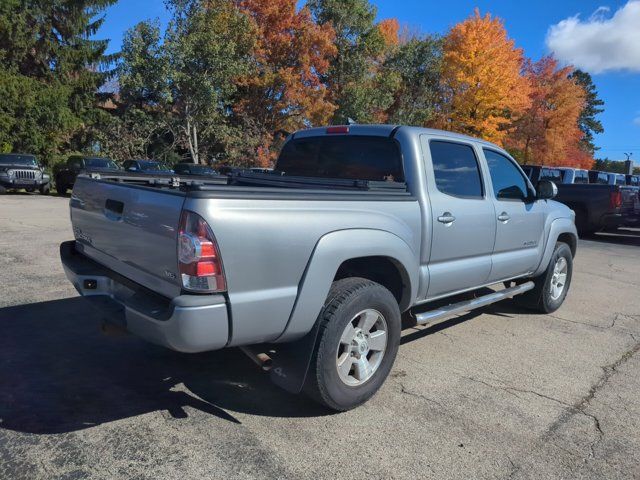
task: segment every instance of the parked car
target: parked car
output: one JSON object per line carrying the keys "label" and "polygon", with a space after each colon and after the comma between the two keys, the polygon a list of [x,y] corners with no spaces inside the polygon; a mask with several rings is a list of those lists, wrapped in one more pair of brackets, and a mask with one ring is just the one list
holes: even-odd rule
{"label": "parked car", "polygon": [[[589,171],[589,176],[593,183],[578,183],[568,184],[563,181],[561,168],[542,166],[528,165],[523,168],[535,187],[541,179],[554,179],[558,189],[558,193],[555,199],[571,208],[575,213],[575,221],[578,231],[582,235],[586,235],[603,230],[613,230],[621,226],[629,225],[635,222],[634,204],[629,187],[609,184],[609,176],[606,172]],[[577,177],[574,173],[574,182]]]}
{"label": "parked car", "polygon": [[173,170],[176,174],[186,175],[205,176],[216,176],[220,174],[213,168],[207,165],[194,164],[194,163],[181,162],[174,165]]}
{"label": "parked car", "polygon": [[347,410],[365,402],[379,389],[391,370],[400,342],[402,311],[421,325],[514,296],[520,304],[544,312],[553,312],[562,305],[570,285],[577,238],[572,210],[552,200],[556,189],[552,182],[541,181],[535,190],[515,161],[502,149],[488,142],[448,132],[412,127],[359,125],[309,129],[290,135],[275,165],[278,176],[255,173],[252,187],[183,180],[180,188],[167,188],[150,176],[147,182],[117,174],[97,180],[79,176],[70,205],[75,240],[61,244],[61,258],[67,276],[80,293],[105,309],[111,321],[148,340],[185,353],[241,346],[248,352],[272,351],[271,379],[291,392],[304,391],[321,404],[336,410]]}
{"label": "parked car", "polygon": [[123,167],[125,171],[130,172],[140,173],[161,174],[170,174],[174,173],[172,170],[166,167],[159,162],[158,161],[141,159],[133,159],[131,160],[127,160],[123,163]]}
{"label": "parked car", "polygon": [[112,160],[108,158],[78,155],[71,155],[64,164],[55,165],[53,170],[57,193],[64,196],[68,191],[73,189],[77,176],[82,173],[93,172],[116,172],[120,170],[116,163]]}
{"label": "parked car", "polygon": [[626,185],[631,186],[640,187],[640,175],[625,175]]}
{"label": "parked car", "polygon": [[28,154],[8,153],[6,154],[0,154],[0,193],[4,193],[8,190],[15,190],[24,189],[29,192],[33,192],[37,189],[42,194],[48,194],[50,190],[50,176],[45,173],[44,169],[38,162],[35,156]]}

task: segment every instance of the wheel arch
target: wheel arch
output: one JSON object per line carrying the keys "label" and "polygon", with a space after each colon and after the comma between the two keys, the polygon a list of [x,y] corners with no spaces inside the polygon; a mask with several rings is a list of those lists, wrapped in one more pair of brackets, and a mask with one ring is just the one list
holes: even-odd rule
{"label": "wheel arch", "polygon": [[351,229],[331,232],[325,235],[317,242],[299,285],[297,297],[290,318],[284,331],[277,341],[290,341],[299,338],[311,330],[322,307],[333,281],[348,276],[360,276],[380,283],[391,291],[398,301],[401,311],[408,309],[413,302],[417,291],[419,257],[403,239],[387,231],[370,229]]}
{"label": "wheel arch", "polygon": [[533,276],[541,275],[546,270],[556,245],[557,241],[562,241],[568,244],[572,252],[572,256],[575,257],[577,249],[577,244],[578,236],[575,224],[570,218],[557,218],[551,222],[544,251],[540,262]]}

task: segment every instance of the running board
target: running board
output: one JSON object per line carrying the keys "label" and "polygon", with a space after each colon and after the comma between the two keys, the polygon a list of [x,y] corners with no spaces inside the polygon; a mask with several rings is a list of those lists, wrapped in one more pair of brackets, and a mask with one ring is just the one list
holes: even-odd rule
{"label": "running board", "polygon": [[443,318],[473,310],[526,292],[534,288],[534,282],[530,281],[525,283],[473,299],[437,308],[433,310],[416,314],[415,316],[417,324],[423,325]]}

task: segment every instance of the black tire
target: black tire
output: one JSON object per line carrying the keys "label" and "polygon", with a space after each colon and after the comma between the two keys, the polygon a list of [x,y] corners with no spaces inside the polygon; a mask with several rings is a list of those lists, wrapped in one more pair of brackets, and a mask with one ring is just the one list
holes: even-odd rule
{"label": "black tire", "polygon": [[66,185],[62,184],[56,184],[56,190],[58,195],[62,196],[66,196],[68,188]]}
{"label": "black tire", "polygon": [[[541,275],[533,279],[535,287],[524,294],[514,297],[514,301],[521,306],[544,313],[551,313],[557,310],[562,305],[570,287],[572,275],[573,258],[570,246],[562,242],[557,242],[546,271]],[[561,294],[555,299],[552,294],[551,288],[556,264],[561,257],[565,259],[567,267],[566,278]]]}
{"label": "black tire", "polygon": [[41,195],[49,195],[50,193],[50,185],[48,184],[46,184],[39,187],[39,191]]}
{"label": "black tire", "polygon": [[35,187],[28,187],[24,189],[26,190],[25,191],[29,193],[33,193],[35,191]]}
{"label": "black tire", "polygon": [[[363,278],[352,277],[340,280],[333,283],[324,306],[318,318],[319,324],[318,338],[305,385],[305,393],[315,401],[333,410],[346,411],[364,403],[374,395],[385,381],[393,365],[399,347],[401,331],[401,316],[398,304],[391,292],[379,284]],[[340,378],[336,361],[341,344],[340,339],[348,323],[356,320],[358,313],[368,309],[379,312],[386,323],[386,344],[379,365],[370,378],[359,385],[349,385]]]}

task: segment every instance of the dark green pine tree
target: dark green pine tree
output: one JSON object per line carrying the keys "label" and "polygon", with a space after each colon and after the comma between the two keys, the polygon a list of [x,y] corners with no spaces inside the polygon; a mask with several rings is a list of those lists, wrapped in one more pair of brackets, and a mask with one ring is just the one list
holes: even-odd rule
{"label": "dark green pine tree", "polygon": [[570,76],[574,81],[584,89],[586,96],[585,101],[585,105],[578,119],[580,128],[584,135],[581,141],[581,146],[583,150],[593,155],[597,149],[594,143],[594,135],[599,134],[604,132],[603,124],[596,117],[603,112],[604,101],[599,98],[596,88],[589,73],[577,69]]}
{"label": "dark green pine tree", "polygon": [[45,162],[64,150],[89,148],[91,141],[91,124],[99,114],[97,92],[110,73],[109,68],[115,60],[115,55],[104,55],[109,41],[93,39],[104,20],[103,11],[117,0],[3,0],[0,4],[0,106],[0,150],[20,150],[40,154]]}

